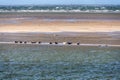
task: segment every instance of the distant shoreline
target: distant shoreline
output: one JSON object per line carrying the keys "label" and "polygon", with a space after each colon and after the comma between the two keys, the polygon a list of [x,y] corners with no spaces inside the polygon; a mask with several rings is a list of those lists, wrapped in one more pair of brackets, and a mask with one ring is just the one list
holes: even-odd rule
{"label": "distant shoreline", "polygon": [[84,5],[86,4],[77,5],[79,4],[72,5],[74,4],[68,5],[58,5],[52,4],[54,5],[10,5],[6,6],[8,5],[4,5],[2,6],[1,4],[0,8],[0,12],[28,12],[26,13],[31,12],[84,12],[89,13],[93,12],[91,13],[97,13],[95,12],[100,13],[98,12],[102,13],[100,12],[105,13],[120,13],[120,7],[119,9],[120,5],[104,5],[106,4],[102,5],[97,4],[99,5],[95,4],[97,5],[93,4],[89,5],[91,4],[86,5],[88,4]]}
{"label": "distant shoreline", "polygon": [[0,13],[4,13],[3,14],[7,13],[11,14],[12,13],[59,13],[57,14],[62,13],[81,13],[88,14],[86,13],[93,14],[120,14],[120,10],[119,12],[115,11],[111,12],[99,11],[89,11],[91,12],[85,11],[58,11],[60,10],[56,11],[58,10],[54,11],[48,11],[34,10],[27,10],[25,11],[0,11]]}

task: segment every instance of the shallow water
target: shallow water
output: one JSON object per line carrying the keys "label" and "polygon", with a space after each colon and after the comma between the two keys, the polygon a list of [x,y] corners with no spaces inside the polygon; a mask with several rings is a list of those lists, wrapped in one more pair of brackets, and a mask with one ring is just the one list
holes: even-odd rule
{"label": "shallow water", "polygon": [[0,44],[0,79],[3,80],[120,80],[120,48],[115,47],[113,48],[108,47],[104,48],[96,47],[90,47],[70,46],[58,46],[30,45],[23,45],[25,44],[20,45],[16,45]]}

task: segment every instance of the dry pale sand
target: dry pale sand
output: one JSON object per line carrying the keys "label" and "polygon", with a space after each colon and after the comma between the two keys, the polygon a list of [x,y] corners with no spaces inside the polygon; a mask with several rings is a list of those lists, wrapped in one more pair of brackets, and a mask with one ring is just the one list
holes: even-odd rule
{"label": "dry pale sand", "polygon": [[33,12],[35,13],[1,13],[0,16],[0,32],[105,32],[120,31],[120,13],[37,13]]}
{"label": "dry pale sand", "polygon": [[[32,20],[25,20],[20,19],[15,21],[17,22],[15,23],[11,23],[13,22],[7,23],[0,23],[0,32],[107,32],[120,31],[120,22],[119,20],[101,21],[100,20],[96,21],[95,20],[93,21],[75,21],[77,22],[71,21],[52,21],[36,20],[38,19]],[[0,20],[1,22],[1,18]]]}

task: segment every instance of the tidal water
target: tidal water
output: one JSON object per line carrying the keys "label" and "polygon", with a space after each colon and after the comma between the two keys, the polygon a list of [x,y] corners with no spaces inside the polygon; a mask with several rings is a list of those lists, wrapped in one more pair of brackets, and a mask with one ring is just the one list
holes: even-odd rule
{"label": "tidal water", "polygon": [[0,44],[0,80],[120,80],[120,47],[92,47],[72,46],[56,46],[38,45],[23,45],[25,44],[18,45],[4,44]]}
{"label": "tidal water", "polygon": [[104,12],[102,13],[106,12],[110,13],[108,12],[112,13],[110,12],[116,12],[114,13],[118,12],[119,14],[120,10],[120,5],[23,5],[19,6],[15,5],[17,6],[13,6],[7,5],[9,6],[6,5],[2,6],[4,5],[0,5],[0,12],[96,12],[94,13],[99,12]]}

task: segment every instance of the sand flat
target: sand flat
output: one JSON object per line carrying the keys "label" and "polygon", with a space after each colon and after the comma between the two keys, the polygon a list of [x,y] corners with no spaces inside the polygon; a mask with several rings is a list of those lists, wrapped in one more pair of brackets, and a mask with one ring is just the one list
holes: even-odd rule
{"label": "sand flat", "polygon": [[27,21],[23,21],[22,23],[22,20],[18,20],[18,23],[14,24],[13,23],[3,24],[1,22],[0,27],[0,32],[107,32],[120,31],[120,21],[79,21],[75,22],[59,21],[45,21],[39,20],[35,19],[37,20]]}
{"label": "sand flat", "polygon": [[37,12],[31,13],[27,12],[29,13],[20,12],[22,13],[1,13],[0,16],[0,32],[70,32],[68,31],[73,32],[105,32],[120,31],[120,13],[69,13],[71,12],[65,13],[43,13]]}
{"label": "sand flat", "polygon": [[120,45],[120,18],[119,13],[117,14],[111,14],[113,13],[106,14],[108,13],[103,14],[85,13],[87,14],[79,13],[44,13],[46,14],[40,13],[10,13],[8,14],[0,14],[0,42],[9,42],[18,40],[19,41],[33,41],[52,42],[68,42],[66,41],[75,42],[79,42],[87,44],[109,44]]}

